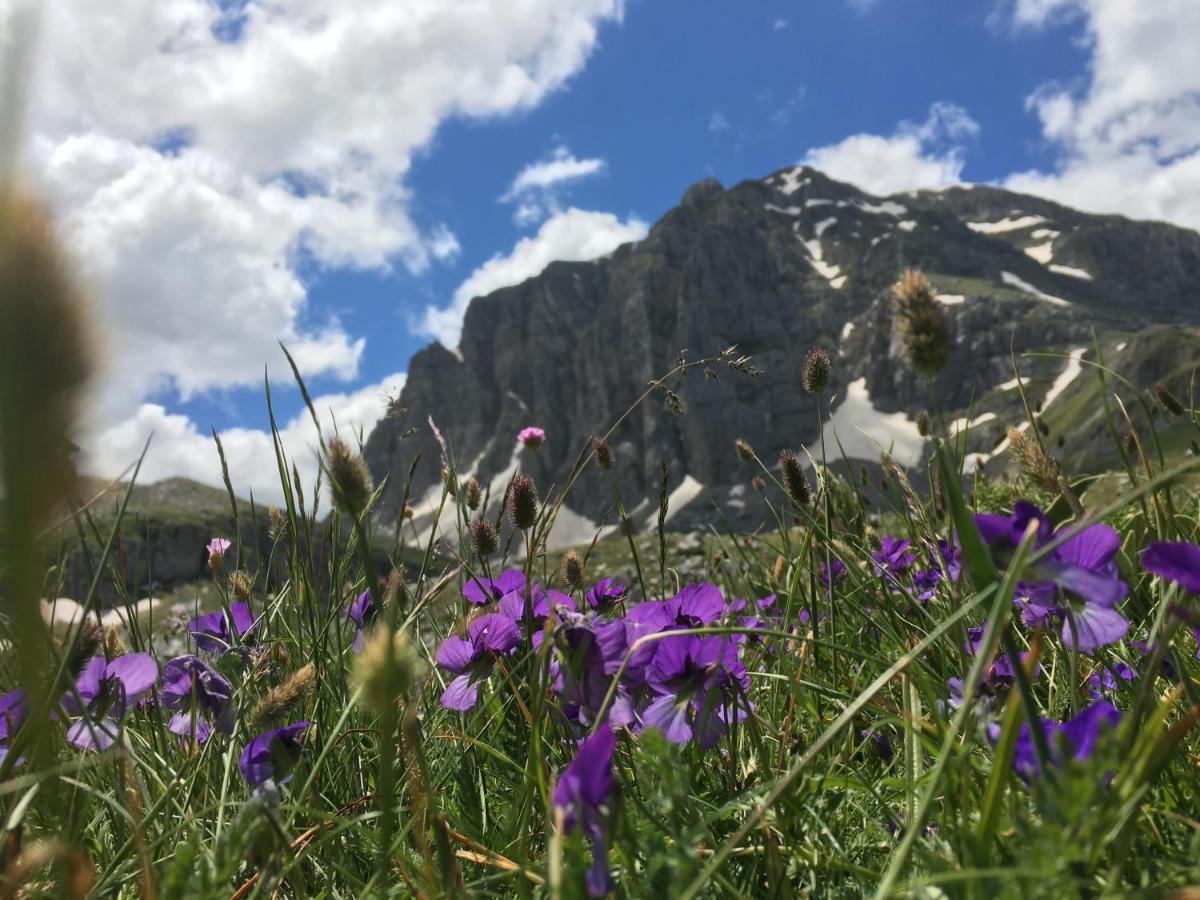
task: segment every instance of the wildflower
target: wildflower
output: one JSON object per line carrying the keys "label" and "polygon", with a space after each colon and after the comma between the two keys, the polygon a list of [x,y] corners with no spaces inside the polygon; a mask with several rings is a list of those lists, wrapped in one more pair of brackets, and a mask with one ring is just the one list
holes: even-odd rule
{"label": "wildflower", "polygon": [[809,350],[805,363],[803,373],[803,385],[806,391],[813,394],[822,394],[828,386],[830,377],[832,364],[828,353],[820,347],[814,347]]}
{"label": "wildflower", "polygon": [[626,616],[626,621],[649,627],[654,632],[679,628],[695,628],[715,624],[725,612],[726,605],[720,590],[712,584],[703,582],[684,586],[676,596],[664,601],[646,601],[632,608]]}
{"label": "wildflower", "polygon": [[222,609],[189,619],[189,630],[198,648],[211,654],[217,654],[226,650],[235,643],[245,643],[247,637],[258,628],[261,622],[261,616],[253,616],[247,604],[240,601],[234,601],[230,606],[228,615]]}
{"label": "wildflower", "polygon": [[1132,681],[1136,678],[1136,672],[1126,664],[1119,661],[1111,665],[1105,666],[1090,676],[1088,681],[1089,687],[1088,692],[1091,699],[1095,701],[1102,699],[1105,692],[1110,693],[1116,692],[1121,681],[1127,682]]}
{"label": "wildflower", "polygon": [[302,755],[301,734],[310,727],[311,722],[304,721],[269,730],[258,735],[245,745],[239,761],[239,768],[246,781],[257,788],[267,783],[282,784],[290,780],[294,769]]}
{"label": "wildflower", "polygon": [[893,287],[894,309],[900,340],[913,367],[922,374],[930,378],[940,372],[955,350],[955,340],[949,321],[941,304],[937,302],[934,288],[925,276],[916,270],[908,269]]}
{"label": "wildflower", "polygon": [[[1120,711],[1108,701],[1100,700],[1063,724],[1040,719],[1038,727],[1042,729],[1051,753],[1051,762],[1057,767],[1063,767],[1070,760],[1085,761],[1092,756],[1103,735],[1115,729],[1120,720]],[[1039,765],[1029,724],[1025,723],[1019,732],[1014,753],[1014,768],[1024,779],[1029,780],[1038,773]]]}
{"label": "wildflower", "polygon": [[[578,620],[555,632],[555,654],[550,665],[554,689],[563,702],[563,711],[570,718],[587,727],[595,722],[611,685],[611,677],[619,669],[627,648],[627,634],[619,622],[597,624]],[[606,710],[607,719],[612,725],[625,726],[634,723],[636,717],[627,685],[618,684],[613,702]]]}
{"label": "wildflower", "polygon": [[615,462],[615,458],[612,449],[606,440],[601,437],[593,437],[592,442],[593,453],[597,463],[601,469],[610,470],[613,466]]}
{"label": "wildflower", "polygon": [[646,679],[656,697],[642,714],[645,726],[659,729],[671,743],[683,744],[694,740],[703,750],[715,746],[730,726],[748,716],[749,708],[745,695],[749,688],[749,678],[745,666],[738,660],[738,643],[724,637],[703,637],[682,635],[659,640],[652,662],[647,666]]}
{"label": "wildflower", "polygon": [[891,763],[894,756],[893,747],[885,734],[876,726],[873,725],[861,730],[860,735],[864,740],[869,739],[874,743],[878,754],[881,761],[886,765]]}
{"label": "wildflower", "polygon": [[473,554],[480,559],[490,556],[496,553],[499,547],[499,535],[494,525],[485,518],[477,518],[471,523],[469,531],[470,535],[470,546]]}
{"label": "wildflower", "polygon": [[504,571],[494,580],[478,576],[471,579],[464,585],[463,595],[469,602],[480,605],[497,600],[510,593],[523,591],[526,583],[524,573],[519,570],[514,569]]}
{"label": "wildflower", "polygon": [[518,474],[513,479],[510,485],[508,495],[508,510],[510,519],[514,526],[523,531],[530,529],[536,524],[538,516],[539,500],[537,490],[533,481],[528,475]]}
{"label": "wildflower", "polygon": [[377,612],[370,590],[364,590],[347,608],[347,615],[356,624],[356,637],[353,649],[359,653],[363,647],[365,630],[375,618]]}
{"label": "wildflower", "polygon": [[829,586],[834,582],[840,579],[846,572],[846,567],[840,559],[834,558],[821,568],[820,578],[823,584]]}
{"label": "wildflower", "polygon": [[910,550],[912,545],[911,541],[888,535],[884,535],[881,540],[880,549],[871,553],[871,557],[876,563],[874,570],[876,575],[882,576],[895,586],[899,586],[897,576],[906,571],[917,558],[916,554]]}
{"label": "wildflower", "polygon": [[583,562],[575,551],[569,550],[563,556],[561,562],[561,580],[571,591],[582,590],[585,577]]}
{"label": "wildflower", "polygon": [[[1032,565],[1029,570],[1039,581],[1020,583],[1016,600],[1026,624],[1037,626],[1051,616],[1064,617],[1062,640],[1067,647],[1086,653],[1121,639],[1128,629],[1128,622],[1114,607],[1127,595],[1128,587],[1120,578],[1114,559],[1120,545],[1120,536],[1108,525],[1095,524],[1075,533],[1051,552],[1050,557]],[[975,520],[985,541],[1002,556],[1018,544],[1030,523],[1036,523],[1035,546],[1042,546],[1055,538],[1050,522],[1038,508],[1026,501],[1018,501],[1011,516],[989,514],[976,516]],[[1083,601],[1062,607],[1055,601],[1064,591]]]}
{"label": "wildflower", "polygon": [[1200,594],[1200,545],[1184,542],[1157,542],[1152,544],[1143,551],[1141,558],[1142,568],[1166,580],[1178,584],[1190,593]]}
{"label": "wildflower", "polygon": [[468,626],[466,638],[455,636],[448,637],[436,648],[435,659],[439,665],[456,676],[442,694],[441,703],[444,708],[462,711],[472,709],[478,700],[478,683],[489,677],[494,667],[496,655],[506,653],[516,647],[520,640],[520,634],[513,620],[503,614],[489,614],[476,619]]}
{"label": "wildflower", "polygon": [[602,897],[611,891],[611,881],[608,869],[606,835],[608,821],[611,814],[610,801],[613,790],[612,759],[616,744],[616,736],[611,727],[605,725],[580,743],[575,757],[559,777],[553,795],[554,807],[563,813],[563,829],[569,833],[579,827],[585,836],[591,840],[593,849],[593,863],[584,879],[589,896]]}
{"label": "wildflower", "polygon": [[233,689],[229,681],[201,659],[190,654],[169,661],[163,666],[161,699],[165,708],[176,711],[167,728],[174,733],[201,743],[206,741],[214,729],[227,734],[232,732],[236,713],[232,700]]}
{"label": "wildflower", "polygon": [[765,480],[760,476],[755,476],[751,481],[752,489],[758,493],[762,493],[765,490],[766,484]]}
{"label": "wildflower", "polygon": [[215,574],[223,570],[224,556],[231,547],[231,543],[228,539],[217,537],[210,540],[206,547],[208,568]]}
{"label": "wildflower", "polygon": [[23,688],[17,688],[0,696],[0,763],[7,755],[9,746],[28,714],[29,708],[27,691]]}
{"label": "wildflower", "polygon": [[586,593],[584,599],[592,609],[601,612],[607,611],[613,604],[623,598],[627,591],[626,587],[615,582],[610,578],[604,578],[595,583]]}
{"label": "wildflower", "polygon": [[535,450],[541,446],[545,439],[545,431],[538,427],[531,426],[523,429],[518,433],[518,441],[523,444],[526,448]]}
{"label": "wildflower", "polygon": [[90,750],[104,750],[111,746],[118,736],[121,719],[134,701],[150,691],[157,681],[159,673],[157,663],[149,654],[139,653],[122,656],[109,662],[102,656],[92,657],[84,667],[77,679],[74,692],[64,695],[61,702],[65,710],[80,717],[67,731],[67,740],[79,749]]}
{"label": "wildflower", "polygon": [[811,492],[801,464],[795,454],[789,450],[784,450],[780,455],[780,467],[784,490],[791,502],[798,508],[802,508],[808,505],[811,499]]}

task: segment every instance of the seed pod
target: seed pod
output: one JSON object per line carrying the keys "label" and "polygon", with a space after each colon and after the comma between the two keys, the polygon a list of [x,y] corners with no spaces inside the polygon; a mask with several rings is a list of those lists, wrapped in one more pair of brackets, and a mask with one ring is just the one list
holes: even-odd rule
{"label": "seed pod", "polygon": [[281,684],[267,692],[256,704],[251,711],[251,720],[256,730],[273,720],[284,717],[295,710],[310,694],[315,684],[316,678],[314,666],[309,663],[291,675]]}
{"label": "seed pod", "polygon": [[808,505],[811,499],[810,489],[801,464],[795,454],[789,450],[784,450],[780,456],[780,467],[784,489],[788,497],[796,508],[802,508]]}
{"label": "seed pod", "polygon": [[743,439],[739,438],[735,441],[735,449],[739,458],[744,461],[753,461],[754,457],[754,453],[753,449],[749,443]]}
{"label": "seed pod", "polygon": [[931,432],[931,420],[929,414],[926,410],[922,409],[917,414],[915,422],[918,432],[921,437],[929,437]]}
{"label": "seed pod", "polygon": [[820,394],[825,391],[829,383],[832,365],[831,360],[827,352],[818,346],[809,350],[804,366],[803,377],[803,384],[806,391],[813,394]]}
{"label": "seed pod", "polygon": [[495,527],[492,523],[483,518],[478,518],[470,524],[470,543],[472,551],[477,557],[484,558],[497,552],[499,545],[499,536]]}
{"label": "seed pod", "polygon": [[524,474],[517,474],[510,484],[508,500],[508,511],[511,522],[517,528],[524,531],[533,527],[537,523],[539,502],[537,490],[532,478]]}

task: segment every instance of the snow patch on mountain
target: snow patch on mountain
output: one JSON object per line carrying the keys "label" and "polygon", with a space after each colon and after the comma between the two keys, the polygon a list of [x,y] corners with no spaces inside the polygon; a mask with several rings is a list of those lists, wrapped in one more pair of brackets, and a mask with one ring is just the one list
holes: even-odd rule
{"label": "snow patch on mountain", "polygon": [[919,463],[926,439],[920,435],[917,425],[903,413],[884,413],[872,404],[866,386],[866,378],[861,378],[847,385],[845,399],[833,412],[822,431],[828,459],[841,458],[842,450],[849,459],[878,460],[881,450],[890,448],[893,456],[901,465],[910,466]]}
{"label": "snow patch on mountain", "polygon": [[1045,293],[1011,272],[1003,271],[1001,275],[1003,283],[1046,302],[1061,306],[1071,306],[1069,302],[1061,298]]}
{"label": "snow patch on mountain", "polygon": [[995,222],[967,222],[967,227],[978,233],[991,235],[1030,228],[1046,221],[1044,217],[1032,215],[1025,215],[1017,217],[1008,217]]}

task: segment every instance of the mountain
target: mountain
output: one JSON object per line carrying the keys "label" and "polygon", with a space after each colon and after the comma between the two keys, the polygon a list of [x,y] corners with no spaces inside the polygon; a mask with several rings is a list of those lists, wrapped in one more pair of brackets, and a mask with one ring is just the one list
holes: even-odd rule
{"label": "mountain", "polygon": [[[1005,426],[1025,420],[1013,372],[1014,357],[1050,438],[1072,471],[1104,468],[1112,462],[1102,394],[1093,373],[1097,344],[1105,362],[1143,389],[1164,380],[1183,393],[1200,354],[1200,234],[1171,225],[1084,213],[1038,198],[981,185],[876,197],[803,166],[725,189],[712,178],[694,185],[643,239],[594,262],[552,264],[536,277],[471,301],[457,350],[435,343],[414,355],[397,407],[374,428],[365,449],[373,477],[388,480],[381,507],[387,522],[398,513],[410,464],[420,454],[410,493],[419,521],[428,516],[439,489],[440,453],[430,417],[453,449],[460,475],[475,474],[498,497],[516,468],[530,472],[542,488],[564,484],[587,436],[605,431],[654,379],[669,371],[683,348],[692,360],[735,344],[763,373],[753,380],[714,365],[717,380],[694,373],[674,386],[686,409],[679,417],[665,408],[661,394],[651,397],[623,422],[612,438],[625,504],[656,510],[661,463],[668,464],[673,526],[683,529],[721,513],[742,526],[758,522],[760,505],[751,503],[747,483],[754,473],[734,455],[733,441],[743,437],[770,463],[783,448],[819,446],[818,402],[800,386],[807,349],[822,345],[834,358],[832,420],[823,429],[828,454],[857,460],[878,461],[880,443],[891,444],[900,463],[917,466],[925,448],[913,419],[934,395],[957,429],[969,431],[970,467],[1004,468]],[[902,268],[921,268],[935,285],[957,335],[957,350],[932,387],[905,363],[893,333],[889,290]],[[609,481],[590,469],[574,485],[558,542],[587,539],[612,502]],[[514,436],[526,424],[546,428],[547,441],[537,452],[518,447]]]}

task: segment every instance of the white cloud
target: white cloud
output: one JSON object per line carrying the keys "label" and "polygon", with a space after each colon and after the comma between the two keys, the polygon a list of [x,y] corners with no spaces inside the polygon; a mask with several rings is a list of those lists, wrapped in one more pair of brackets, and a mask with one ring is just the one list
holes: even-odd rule
{"label": "white cloud", "polygon": [[1060,152],[1054,169],[1013,174],[1005,183],[1011,188],[1042,194],[1085,209],[1166,220],[1200,229],[1200,55],[1196,51],[1196,35],[1200,33],[1200,5],[1193,0],[1157,0],[1153,3],[1130,3],[1125,0],[1018,0],[1013,17],[1018,26],[1041,27],[1069,21],[1083,22],[1084,39],[1092,50],[1088,78],[1080,90],[1058,85],[1044,85],[1029,98],[1028,105],[1040,118],[1044,137]]}
{"label": "white cloud", "polygon": [[772,30],[777,32],[786,29],[790,24],[790,20],[781,17],[775,19],[772,24]]}
{"label": "white cloud", "polygon": [[807,88],[800,85],[787,99],[784,103],[771,114],[770,119],[775,126],[781,128],[790,125],[794,114],[802,107],[807,94]]}
{"label": "white cloud", "polygon": [[[216,487],[223,484],[219,457],[211,434],[198,428],[187,416],[170,413],[159,404],[145,403],[131,417],[100,432],[97,439],[88,443],[82,466],[86,471],[112,477],[136,460],[149,437],[153,436],[139,476],[139,482],[149,483],[173,476],[187,477]],[[229,428],[219,433],[234,487],[238,495],[278,503],[282,498],[272,436],[268,431],[244,428]],[[398,395],[406,376],[400,373],[350,393],[328,394],[312,398],[327,439],[336,432],[352,446],[356,446],[360,434],[364,437],[387,410],[389,400]],[[307,408],[282,425],[279,433],[286,453],[298,469],[306,496],[311,498],[319,465],[316,454],[319,438]]]}
{"label": "white cloud", "polygon": [[475,270],[457,289],[450,304],[444,308],[427,307],[420,328],[423,332],[437,339],[446,347],[457,347],[465,313],[470,301],[500,288],[517,284],[539,273],[555,260],[580,261],[595,259],[611,252],[623,243],[639,240],[647,233],[647,224],[634,216],[622,221],[613,214],[571,208],[547,220],[535,235],[521,239],[508,255],[496,255]]}
{"label": "white cloud", "polygon": [[30,177],[43,186],[61,216],[65,234],[93,285],[111,334],[110,368],[95,406],[103,427],[135,412],[152,392],[187,394],[257,382],[264,362],[277,359],[276,339],[288,343],[307,373],[354,377],[364,346],[335,320],[313,320],[301,267],[386,270],[399,264],[415,272],[458,252],[457,240],[444,226],[415,223],[405,180],[413,155],[429,145],[441,123],[452,117],[495,117],[531,108],[580,70],[596,44],[599,24],[622,18],[624,0],[480,0],[471,4],[405,0],[384,4],[369,0],[251,0],[224,8],[211,0],[110,0],[104,3],[40,4],[44,8],[31,78],[26,159]]}
{"label": "white cloud", "polygon": [[561,199],[564,188],[570,183],[603,173],[606,167],[605,160],[598,158],[577,158],[564,146],[558,146],[552,153],[549,158],[526,165],[517,175],[507,191],[500,198],[501,202],[518,202],[513,221],[520,226],[532,225],[561,211]]}
{"label": "white cloud", "polygon": [[856,13],[863,16],[877,5],[878,0],[846,0],[848,6]]}
{"label": "white cloud", "polygon": [[902,122],[890,137],[863,133],[850,136],[835,144],[810,149],[801,161],[822,171],[833,178],[850,182],[872,193],[883,195],[905,190],[940,187],[960,182],[964,161],[963,142],[979,134],[979,126],[962,107],[946,103],[934,103],[927,118],[922,123]]}
{"label": "white cloud", "polygon": [[711,115],[709,120],[708,129],[714,132],[720,131],[730,128],[731,124],[725,115],[719,111],[714,111]]}

